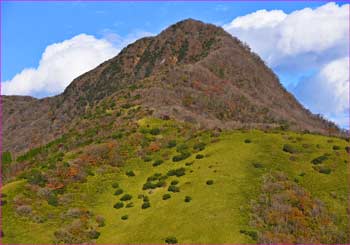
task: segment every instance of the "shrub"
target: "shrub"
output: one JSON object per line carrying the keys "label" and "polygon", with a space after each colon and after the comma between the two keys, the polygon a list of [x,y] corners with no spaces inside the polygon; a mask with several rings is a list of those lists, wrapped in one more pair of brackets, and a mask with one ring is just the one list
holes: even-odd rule
{"label": "shrub", "polygon": [[326,174],[330,174],[331,173],[331,169],[327,167],[320,167],[318,171],[321,173]]}
{"label": "shrub", "polygon": [[323,155],[321,156],[316,158],[311,161],[311,163],[313,163],[315,165],[320,164],[328,159],[329,158],[325,155]]}
{"label": "shrub", "polygon": [[297,149],[293,147],[293,146],[289,144],[285,144],[283,147],[283,151],[293,154],[293,153],[297,153]]}
{"label": "shrub", "polygon": [[149,202],[149,197],[147,196],[143,196],[143,201],[145,202]]}
{"label": "shrub", "polygon": [[32,169],[27,175],[26,177],[28,181],[28,183],[35,185],[38,185],[42,187],[47,183],[47,179],[44,177],[40,171],[36,169]]}
{"label": "shrub", "polygon": [[263,165],[260,163],[253,163],[254,168],[263,168]]}
{"label": "shrub", "polygon": [[334,145],[333,148],[333,150],[340,150],[340,146]]}
{"label": "shrub", "polygon": [[179,144],[176,148],[176,151],[181,153],[187,151],[188,150],[188,146],[186,144],[182,143],[183,144]]}
{"label": "shrub", "polygon": [[96,221],[99,227],[101,227],[105,226],[105,218],[103,216],[99,215],[97,216],[96,217]]}
{"label": "shrub", "polygon": [[345,149],[347,153],[350,153],[350,146],[346,146]]}
{"label": "shrub", "polygon": [[122,216],[121,217],[122,220],[127,220],[128,219],[128,215],[124,215]]}
{"label": "shrub", "polygon": [[156,160],[153,164],[153,166],[157,166],[161,165],[164,161],[160,159],[161,160]]}
{"label": "shrub", "polygon": [[244,142],[247,143],[251,143],[252,142],[251,139],[245,139]]}
{"label": "shrub", "polygon": [[126,207],[126,208],[130,208],[135,206],[134,205],[133,202],[131,202],[127,204]]}
{"label": "shrub", "polygon": [[119,188],[120,189],[117,189],[114,193],[114,195],[119,195],[123,193],[123,190]]}
{"label": "shrub", "polygon": [[20,215],[28,215],[32,213],[32,207],[28,205],[21,205],[16,208],[16,212]]}
{"label": "shrub", "polygon": [[212,180],[207,180],[206,183],[208,185],[213,185],[214,183],[214,181]]}
{"label": "shrub", "polygon": [[193,162],[186,162],[185,164],[186,166],[190,166],[193,165]]}
{"label": "shrub", "polygon": [[196,157],[196,159],[200,159],[204,158],[204,155],[200,154],[197,154]]}
{"label": "shrub", "polygon": [[185,202],[189,202],[193,199],[189,196],[186,196],[184,200]]}
{"label": "shrub", "polygon": [[120,208],[124,207],[124,203],[122,202],[117,202],[113,207],[116,209],[120,209]]}
{"label": "shrub", "polygon": [[181,154],[174,156],[172,160],[174,161],[172,162],[176,162],[181,161],[187,158],[192,154],[188,152],[182,152]]}
{"label": "shrub", "polygon": [[193,146],[193,149],[197,151],[201,151],[204,150],[206,145],[204,144],[206,143],[201,142],[196,144]]}
{"label": "shrub", "polygon": [[100,232],[99,232],[95,230],[90,230],[88,233],[88,237],[91,239],[98,239],[100,235]]}
{"label": "shrub", "polygon": [[167,199],[171,198],[171,195],[167,193],[168,194],[164,194],[162,198],[163,200],[167,200]]}
{"label": "shrub", "polygon": [[3,166],[6,165],[10,164],[12,161],[12,156],[10,152],[8,151],[6,151],[2,153],[2,164]]}
{"label": "shrub", "polygon": [[178,239],[177,241],[176,237],[170,236],[171,237],[167,237],[165,240],[166,243],[169,244],[174,244],[178,243]]}
{"label": "shrub", "polygon": [[176,185],[180,182],[177,180],[173,180],[171,183],[171,185]]}
{"label": "shrub", "polygon": [[185,168],[179,168],[177,169],[169,170],[167,174],[167,176],[175,176],[179,177],[185,175]]}
{"label": "shrub", "polygon": [[152,128],[149,132],[150,134],[155,135],[159,135],[160,133],[160,129],[158,128]]}
{"label": "shrub", "polygon": [[58,200],[56,195],[53,194],[49,196],[48,200],[48,204],[52,206],[57,206],[58,204]]}
{"label": "shrub", "polygon": [[177,144],[176,140],[170,140],[167,145],[168,148],[172,148],[176,146]]}
{"label": "shrub", "polygon": [[114,188],[118,188],[119,186],[119,184],[117,183],[113,183],[112,186]]}
{"label": "shrub", "polygon": [[170,192],[175,192],[173,193],[178,192],[180,191],[179,187],[178,187],[174,185],[170,185],[168,188],[169,193]]}
{"label": "shrub", "polygon": [[150,202],[144,202],[141,207],[142,209],[146,209],[150,207]]}
{"label": "shrub", "polygon": [[132,196],[129,194],[125,194],[119,199],[122,201],[128,201],[132,199]]}
{"label": "shrub", "polygon": [[148,162],[152,161],[152,157],[148,156],[146,156],[143,158],[144,162]]}
{"label": "shrub", "polygon": [[258,235],[256,231],[252,231],[240,230],[240,233],[250,236],[252,239],[256,241],[258,239]]}
{"label": "shrub", "polygon": [[127,171],[126,174],[127,176],[131,177],[135,176],[135,173],[131,170],[129,171]]}

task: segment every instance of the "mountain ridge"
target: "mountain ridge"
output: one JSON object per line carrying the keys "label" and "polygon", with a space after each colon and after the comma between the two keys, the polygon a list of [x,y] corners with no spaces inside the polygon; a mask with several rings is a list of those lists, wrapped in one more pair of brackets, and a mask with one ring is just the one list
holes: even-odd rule
{"label": "mountain ridge", "polygon": [[101,101],[119,91],[137,84],[136,89],[142,93],[139,103],[153,109],[156,116],[166,116],[199,124],[201,127],[238,128],[245,127],[272,128],[281,125],[290,127],[294,130],[315,132],[325,134],[339,134],[339,129],[332,123],[319,118],[308,111],[281,85],[277,77],[258,56],[250,51],[249,47],[219,27],[191,19],[187,19],[170,26],[154,37],[142,38],[124,48],[117,56],[104,62],[92,70],[85,73],[73,80],[63,93],[52,97],[36,99],[2,96],[4,107],[3,123],[4,129],[4,150],[19,153],[48,142],[58,137],[69,129],[71,121],[82,116]]}

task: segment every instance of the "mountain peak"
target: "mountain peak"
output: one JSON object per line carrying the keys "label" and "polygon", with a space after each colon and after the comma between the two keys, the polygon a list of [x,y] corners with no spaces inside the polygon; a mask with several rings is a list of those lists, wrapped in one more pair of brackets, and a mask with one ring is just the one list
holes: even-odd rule
{"label": "mountain peak", "polygon": [[[77,78],[67,87],[63,94],[47,99],[35,101],[35,112],[32,104],[14,97],[4,100],[7,106],[15,109],[6,112],[4,124],[4,149],[15,149],[21,151],[55,138],[67,130],[73,120],[86,114],[89,109],[98,107],[101,102],[114,98],[119,101],[118,96],[135,96],[139,99],[135,103],[145,108],[151,108],[155,116],[165,116],[179,120],[193,122],[205,128],[277,127],[282,124],[287,125],[296,130],[307,130],[327,134],[339,132],[335,125],[313,115],[308,111],[289,93],[283,88],[277,77],[256,54],[252,53],[248,47],[219,27],[196,20],[186,19],[171,26],[154,37],[143,38],[127,46],[116,56]],[[34,138],[32,132],[37,132]]]}

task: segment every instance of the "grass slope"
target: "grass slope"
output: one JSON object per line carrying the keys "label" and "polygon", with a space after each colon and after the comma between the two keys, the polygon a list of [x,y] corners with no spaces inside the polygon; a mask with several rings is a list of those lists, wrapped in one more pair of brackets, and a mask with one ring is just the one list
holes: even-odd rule
{"label": "grass slope", "polygon": [[[7,195],[6,199],[8,203],[2,207],[3,217],[4,243],[30,244],[37,243],[52,243],[55,239],[53,234],[59,228],[68,224],[72,221],[61,217],[70,208],[84,208],[104,217],[106,225],[97,228],[101,235],[94,241],[101,244],[114,243],[124,244],[139,243],[164,243],[167,237],[175,237],[179,243],[241,243],[256,243],[251,237],[241,233],[241,230],[254,230],[249,226],[250,202],[258,197],[263,174],[276,170],[284,172],[292,179],[308,190],[313,196],[323,201],[331,212],[337,217],[336,224],[345,232],[348,224],[346,213],[348,188],[347,181],[349,174],[347,167],[347,156],[344,149],[347,144],[344,140],[316,135],[287,132],[265,133],[257,130],[224,132],[214,138],[207,132],[200,133],[197,138],[186,140],[175,133],[177,128],[171,122],[151,119],[144,119],[138,122],[141,129],[147,125],[151,128],[160,127],[161,132],[155,136],[156,140],[173,139],[175,134],[178,145],[185,142],[193,154],[185,160],[173,162],[172,157],[178,154],[175,148],[162,148],[151,155],[152,161],[146,162],[139,157],[130,157],[122,167],[101,166],[94,169],[94,175],[90,175],[85,183],[70,183],[66,191],[70,197],[70,202],[54,207],[49,205],[44,201],[34,197],[33,206],[39,215],[46,218],[42,224],[16,213],[12,204],[14,198],[21,193],[25,196],[30,194],[24,180],[10,183],[4,186],[2,192]],[[167,185],[151,190],[142,190],[147,178],[158,172],[165,176],[169,170],[185,167],[185,175],[179,177],[169,176],[165,181]],[[326,174],[316,171],[311,161],[325,153],[330,155],[322,165],[331,169],[331,174]],[[124,208],[116,209],[112,207],[125,194],[131,194],[132,200],[124,201]],[[192,147],[198,140],[206,144],[205,149],[199,152],[192,151]],[[178,180],[179,192],[169,192],[168,188],[172,180]],[[150,207],[145,209],[141,208],[143,201],[141,195],[148,196]],[[111,186],[116,182],[125,193],[119,195],[113,195],[116,189]],[[294,154],[282,150],[285,144],[295,149]],[[152,166],[155,160],[161,158],[165,161],[159,165]],[[172,196],[166,200],[162,198],[167,192]],[[133,171],[135,176],[126,175],[126,171]],[[184,201],[186,196],[192,197],[188,203]],[[133,202],[133,207],[125,208],[129,202]],[[334,145],[340,146],[340,150],[333,150]],[[204,155],[202,159],[196,159],[198,154]],[[212,186],[207,184],[207,180],[213,180]],[[66,158],[75,154],[67,153]],[[128,214],[127,220],[121,218]]]}

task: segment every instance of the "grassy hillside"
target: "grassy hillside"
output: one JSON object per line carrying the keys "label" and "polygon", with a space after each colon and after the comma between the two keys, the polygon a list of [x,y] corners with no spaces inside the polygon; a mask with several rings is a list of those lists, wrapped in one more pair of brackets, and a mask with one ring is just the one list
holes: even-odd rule
{"label": "grassy hillside", "polygon": [[[340,234],[345,233],[348,226],[348,217],[346,212],[349,174],[345,140],[317,135],[292,133],[284,131],[264,132],[255,130],[249,131],[202,131],[174,121],[148,118],[143,118],[133,127],[120,128],[112,137],[100,139],[63,150],[61,144],[68,144],[74,137],[70,134],[61,141],[65,143],[51,143],[40,154],[26,157],[36,162],[36,171],[30,167],[2,188],[2,207],[3,243],[21,244],[46,243],[80,243],[84,242],[109,243],[258,243],[267,228],[253,223],[254,209],[253,202],[259,200],[262,190],[262,183],[270,173],[282,173],[292,182],[310,194],[313,206],[320,204],[333,219],[328,223]],[[316,227],[325,227],[316,219],[308,218],[306,222],[311,222]],[[344,236],[340,242],[347,242]]]}

